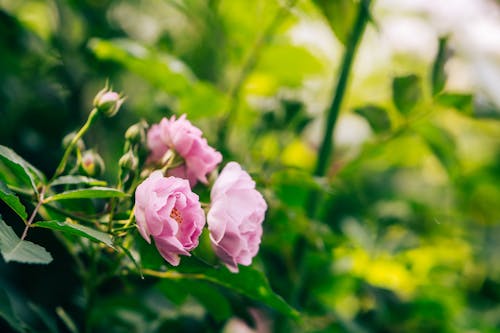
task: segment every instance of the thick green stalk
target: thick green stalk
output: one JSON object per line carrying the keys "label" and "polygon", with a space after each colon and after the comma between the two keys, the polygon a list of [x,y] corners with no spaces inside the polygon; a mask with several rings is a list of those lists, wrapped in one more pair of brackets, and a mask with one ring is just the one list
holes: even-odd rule
{"label": "thick green stalk", "polygon": [[[371,0],[364,0],[360,2],[358,11],[351,35],[349,37],[345,49],[342,61],[339,75],[335,90],[333,99],[328,110],[323,137],[320,147],[314,174],[316,176],[322,177],[326,175],[328,166],[330,165],[331,156],[333,155],[333,135],[335,127],[345,94],[350,73],[357,49],[363,35],[367,23],[369,19],[369,8]],[[318,192],[312,192],[308,210],[313,217],[315,214]]]}
{"label": "thick green stalk", "polygon": [[334,97],[328,111],[324,134],[315,170],[315,175],[320,176],[324,176],[333,151],[333,130],[337,120],[345,94],[346,88],[355,54],[369,18],[368,10],[371,0],[367,0],[360,3],[358,13],[351,36],[348,40],[343,57],[340,73],[335,90]]}
{"label": "thick green stalk", "polygon": [[[361,0],[358,11],[351,34],[348,39],[345,49],[339,75],[332,102],[328,110],[327,118],[323,137],[314,174],[320,177],[325,176],[333,151],[333,132],[341,107],[344,98],[351,69],[357,48],[360,42],[367,23],[369,19],[369,8],[371,0]],[[296,245],[296,251],[297,255],[295,258],[298,276],[294,287],[291,292],[291,304],[299,308],[301,304],[301,300],[309,272],[306,258],[307,242],[305,238],[301,236]],[[316,212],[319,200],[319,191],[313,191],[310,195],[307,210],[309,217],[316,218]]]}

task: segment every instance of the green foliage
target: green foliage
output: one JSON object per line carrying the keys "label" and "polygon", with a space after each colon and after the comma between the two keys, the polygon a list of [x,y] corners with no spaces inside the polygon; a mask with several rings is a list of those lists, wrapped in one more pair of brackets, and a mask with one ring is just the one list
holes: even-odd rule
{"label": "green foliage", "polygon": [[328,22],[339,41],[343,43],[344,45],[348,43],[352,28],[355,19],[357,2],[350,0],[335,0],[331,1],[327,0],[313,0],[327,19]]}
{"label": "green foliage", "polygon": [[85,226],[67,222],[61,221],[41,221],[34,223],[33,227],[39,227],[46,228],[62,232],[70,235],[74,235],[87,238],[95,242],[101,242],[105,244],[110,247],[114,247],[113,246],[112,236],[106,233],[95,230]]}
{"label": "green foliage", "polygon": [[27,218],[27,214],[25,208],[21,203],[19,199],[4,183],[0,181],[0,199],[6,203],[21,219],[26,220]]}
{"label": "green foliage", "polygon": [[368,105],[364,107],[355,108],[354,112],[365,118],[368,122],[373,130],[377,133],[381,133],[389,131],[391,128],[391,123],[388,115],[386,110],[380,107],[373,105]]}
{"label": "green foliage", "polygon": [[7,293],[2,289],[0,289],[0,317],[4,319],[8,323],[12,329],[16,330],[16,332],[26,332],[25,326],[19,319],[14,312],[10,299]]}
{"label": "green foliage", "polygon": [[436,95],[444,89],[447,77],[445,70],[445,65],[447,60],[449,56],[449,51],[447,48],[447,42],[448,42],[446,38],[439,38],[438,52],[434,61],[431,74],[431,82],[432,94]]}
{"label": "green foliage", "polygon": [[114,188],[100,187],[94,187],[90,188],[71,190],[59,193],[45,198],[44,202],[46,203],[54,201],[73,199],[80,199],[87,198],[85,199],[100,198],[106,198],[123,197],[128,196],[123,192]]}
{"label": "green foliage", "polygon": [[405,115],[409,114],[415,107],[419,101],[422,97],[422,93],[420,85],[421,81],[419,77],[413,74],[405,76],[397,77],[393,79],[392,89],[393,93],[393,100],[394,104],[401,113]]}
{"label": "green foliage", "polygon": [[13,174],[13,176],[21,181],[23,185],[30,185],[33,190],[37,193],[37,181],[41,181],[44,178],[40,171],[39,171],[18,155],[11,149],[7,147],[0,145],[0,159],[7,167]]}
{"label": "green foliage", "polygon": [[0,218],[0,251],[3,257],[6,262],[14,261],[16,262],[38,264],[49,264],[52,260],[52,255],[48,252],[41,246],[25,240],[20,239],[15,233],[10,226],[9,226]]}

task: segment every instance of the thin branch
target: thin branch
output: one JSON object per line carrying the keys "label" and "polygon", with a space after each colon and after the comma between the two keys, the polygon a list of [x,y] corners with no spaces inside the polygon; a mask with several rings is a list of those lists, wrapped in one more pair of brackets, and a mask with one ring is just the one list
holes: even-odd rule
{"label": "thin branch", "polygon": [[42,204],[43,204],[44,196],[46,188],[47,187],[43,186],[40,192],[39,196],[38,201],[32,213],[27,222],[22,235],[20,239],[24,240],[27,235],[28,230],[30,227]]}
{"label": "thin branch", "polygon": [[282,22],[287,16],[291,8],[295,6],[297,0],[290,0],[287,4],[283,5],[276,13],[267,27],[262,32],[254,43],[252,48],[247,56],[235,81],[229,92],[229,100],[222,120],[219,129],[219,144],[225,144],[229,126],[235,117],[239,102],[242,87],[248,76],[259,61],[261,52],[263,48],[268,42],[271,37]]}

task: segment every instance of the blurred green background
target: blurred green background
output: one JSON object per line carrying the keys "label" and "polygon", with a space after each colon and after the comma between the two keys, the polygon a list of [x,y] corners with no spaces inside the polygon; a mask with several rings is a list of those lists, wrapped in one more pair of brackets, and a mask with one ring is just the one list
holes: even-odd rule
{"label": "blurred green background", "polygon": [[[7,146],[50,175],[63,154],[61,140],[85,121],[95,94],[108,78],[114,89],[123,92],[128,98],[117,117],[101,120],[86,136],[86,144],[102,155],[106,165],[104,178],[116,183],[117,162],[122,153],[123,135],[128,127],[142,119],[152,123],[172,114],[184,114],[204,131],[209,143],[225,153],[225,161],[239,160],[252,175],[269,203],[262,246],[254,266],[265,273],[275,291],[301,312],[300,319],[285,318],[270,309],[213,287],[121,278],[114,288],[103,289],[95,305],[95,332],[244,332],[242,327],[260,322],[262,332],[500,332],[500,63],[500,3],[493,1],[376,0],[369,7],[368,23],[355,54],[332,138],[334,149],[325,174],[314,173],[328,111],[336,90],[345,52],[350,46],[359,6],[368,6],[367,1],[341,0],[252,0],[131,0],[113,1],[85,0],[0,0],[0,144]],[[0,263],[0,283],[22,318],[36,326],[40,318],[55,316],[58,327],[65,313],[78,323],[81,316],[81,287],[72,261],[49,232],[37,234],[54,254],[55,262],[45,267]],[[258,321],[247,313],[248,307],[259,308]],[[179,287],[190,296],[183,299],[170,290]],[[0,320],[0,328],[8,333],[8,326]],[[310,204],[311,192],[317,200]]]}

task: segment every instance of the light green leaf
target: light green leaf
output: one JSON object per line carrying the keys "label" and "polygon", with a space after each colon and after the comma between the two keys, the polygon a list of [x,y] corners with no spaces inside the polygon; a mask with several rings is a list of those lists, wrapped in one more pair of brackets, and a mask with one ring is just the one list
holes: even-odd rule
{"label": "light green leaf", "polygon": [[46,249],[41,246],[28,241],[22,240],[17,236],[10,226],[9,226],[0,218],[0,251],[3,257],[6,262],[12,261],[24,263],[43,264],[47,264],[52,261],[52,257],[50,253],[46,251]]}
{"label": "light green leaf", "polygon": [[411,75],[396,77],[393,81],[393,100],[394,104],[397,108],[402,114],[407,114],[411,112],[421,98],[422,97],[422,93],[420,85],[420,79],[417,75],[411,74]]}
{"label": "light green leaf", "polygon": [[62,176],[57,178],[49,184],[52,186],[61,185],[70,185],[83,184],[93,186],[105,186],[107,182],[100,180],[84,176],[76,175],[65,175],[67,176]]}
{"label": "light green leaf", "polygon": [[473,100],[473,96],[471,94],[457,93],[449,92],[445,92],[436,96],[436,101],[441,105],[447,107],[453,108],[458,111],[467,115],[472,115],[474,106]]}
{"label": "light green leaf", "polygon": [[10,326],[10,327],[18,332],[26,332],[25,328],[22,322],[18,318],[14,312],[10,299],[7,293],[2,289],[0,289],[0,318],[3,318]]}
{"label": "light green leaf", "polygon": [[123,66],[128,70],[145,79],[151,84],[176,97],[178,103],[179,113],[188,113],[191,119],[203,115],[212,115],[220,113],[223,109],[222,106],[225,98],[223,94],[208,82],[200,81],[182,61],[169,54],[156,52],[130,40],[125,39],[105,40],[94,38],[89,43],[89,47],[98,59],[115,62]]}
{"label": "light green leaf", "polygon": [[94,188],[72,190],[56,194],[52,196],[45,198],[44,203],[61,200],[75,199],[92,198],[102,198],[123,197],[127,196],[127,194],[119,190],[113,188],[101,187],[92,187]]}
{"label": "light green leaf", "polygon": [[11,209],[25,221],[27,218],[27,214],[25,208],[21,203],[18,197],[1,181],[0,182],[0,200],[4,201]]}
{"label": "light green leaf", "polygon": [[338,40],[345,45],[347,42],[353,26],[357,9],[355,0],[314,0],[313,2],[317,5],[327,20]]}
{"label": "light green leaf", "polygon": [[[294,86],[298,86],[302,84],[304,79],[308,76],[321,74],[324,70],[324,66],[318,58],[305,47],[286,44],[275,43],[267,46],[260,59],[256,68],[256,72],[262,72],[270,75],[275,78],[280,85]],[[300,68],[300,71],[289,70],[292,68]]]}
{"label": "light green leaf", "polygon": [[7,147],[0,145],[0,160],[4,162],[9,169],[21,180],[21,182],[27,185],[30,185],[35,192],[37,192],[37,186],[36,184],[37,180],[43,182],[45,178],[42,173],[30,164],[17,154],[11,149]]}
{"label": "light green leaf", "polygon": [[105,244],[110,247],[113,247],[113,243],[111,235],[88,227],[74,223],[70,223],[62,221],[41,221],[32,225],[35,227],[41,227],[59,231],[69,234],[87,238],[95,242],[101,242]]}

